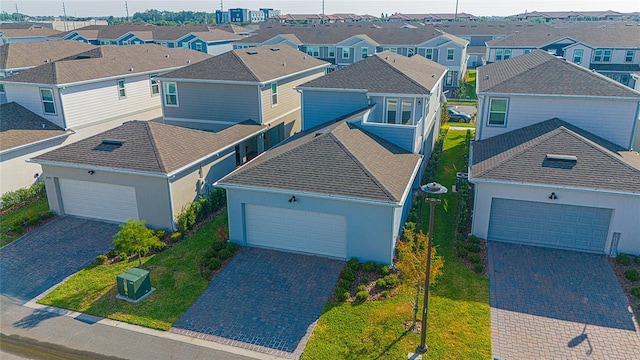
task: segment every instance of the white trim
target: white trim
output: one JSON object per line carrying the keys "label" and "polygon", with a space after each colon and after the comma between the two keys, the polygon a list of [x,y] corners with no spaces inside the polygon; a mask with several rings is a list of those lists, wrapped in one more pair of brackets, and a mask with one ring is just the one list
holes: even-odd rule
{"label": "white trim", "polygon": [[237,122],[224,121],[214,120],[192,119],[188,118],[186,118],[164,117],[163,116],[163,121],[167,120],[171,121],[182,122],[192,122],[197,123],[214,124],[235,125],[239,123]]}
{"label": "white trim", "polygon": [[289,111],[288,112],[270,120],[271,121],[265,122],[264,121],[263,125],[267,125],[275,122],[282,118],[283,118],[299,110],[301,110],[301,107],[298,107],[294,109]]}
{"label": "white trim", "polygon": [[[635,90],[616,82],[618,84],[625,87],[625,90],[636,92],[638,93],[638,98],[630,97],[599,96],[585,95],[579,95],[557,94],[559,95],[551,94],[541,94],[519,93],[506,93],[484,92],[477,93],[478,96],[501,97],[511,97],[515,96],[532,97],[539,97],[562,98],[577,98],[581,99],[590,98],[598,99],[617,100],[630,100],[636,102],[640,102],[640,91]],[[606,78],[614,82],[616,81],[608,78]],[[568,63],[573,63],[568,61]],[[574,64],[576,66],[580,65]]]}
{"label": "white trim", "polygon": [[133,175],[146,176],[164,178],[168,176],[165,174],[148,172],[144,171],[129,170],[116,168],[112,168],[100,166],[96,166],[83,164],[78,164],[62,162],[34,159],[29,159],[25,162],[32,163],[37,163],[42,165],[46,165],[64,167],[101,171],[105,171],[117,173],[121,173]]}
{"label": "white trim", "polygon": [[571,186],[561,185],[545,184],[531,183],[510,181],[479,178],[472,178],[470,175],[468,181],[474,184],[480,183],[525,186],[542,188],[555,189],[563,189],[587,192],[605,193],[640,197],[640,192],[637,193],[606,189],[590,188]]}
{"label": "white trim", "polygon": [[357,89],[335,88],[326,88],[306,87],[297,86],[293,89],[305,91],[303,90],[315,91],[334,92],[338,91],[343,92],[352,92],[367,93],[367,89],[363,88],[364,89]]}
{"label": "white trim", "polygon": [[376,93],[370,92],[372,93],[367,93],[368,96],[378,96],[387,97],[408,98],[429,98],[433,93],[430,92],[426,94],[409,94],[401,93],[403,94],[395,93]]}
{"label": "white trim", "polygon": [[12,148],[1,150],[0,151],[0,155],[4,155],[11,152],[34,146],[51,141],[70,136],[71,135],[75,134],[75,131],[71,130],[67,130],[64,134],[59,135],[49,138],[40,140],[26,144],[20,145]]}

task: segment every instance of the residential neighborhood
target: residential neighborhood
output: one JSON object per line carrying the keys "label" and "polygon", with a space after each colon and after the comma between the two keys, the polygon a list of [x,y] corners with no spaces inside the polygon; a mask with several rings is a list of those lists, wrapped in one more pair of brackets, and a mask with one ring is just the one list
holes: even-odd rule
{"label": "residential neighborhood", "polygon": [[491,1],[485,14],[472,5],[450,7],[372,3],[366,6],[306,5],[282,7],[267,3],[257,10],[226,2],[205,9],[166,2],[164,10],[144,9],[133,0],[117,11],[104,4],[88,9],[63,3],[64,17],[23,14],[30,4],[0,5],[0,358],[17,359],[38,357],[164,359],[640,359],[640,11],[622,3],[615,9],[560,11],[525,11]]}

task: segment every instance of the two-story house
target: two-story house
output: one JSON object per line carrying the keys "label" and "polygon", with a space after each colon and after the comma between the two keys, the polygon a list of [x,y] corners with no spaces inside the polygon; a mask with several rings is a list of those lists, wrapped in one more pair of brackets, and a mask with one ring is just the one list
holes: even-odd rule
{"label": "two-story house", "polygon": [[487,42],[487,63],[496,62],[529,53],[536,49],[540,49],[555,55],[561,56],[583,67],[594,70],[632,88],[636,85],[631,74],[640,71],[640,26],[634,24],[605,25],[598,27],[542,28],[528,29],[501,39],[494,40]]}
{"label": "two-story house", "polygon": [[165,74],[159,78],[162,85],[163,119],[166,124],[170,124],[204,130],[217,131],[247,120],[251,120],[259,124],[267,125],[269,129],[262,138],[249,141],[237,150],[239,164],[284,140],[300,130],[301,108],[300,94],[294,89],[299,85],[323,75],[329,64],[292,48],[288,46],[273,46],[236,50],[219,55],[199,63]]}
{"label": "two-story house", "polygon": [[230,240],[241,244],[345,259],[355,257],[361,260],[391,264],[396,243],[411,205],[412,189],[418,187],[425,159],[430,155],[439,131],[440,100],[446,67],[419,56],[408,57],[385,51],[301,85],[297,88],[302,94],[302,121],[303,131],[256,158],[214,184],[227,190]]}
{"label": "two-story house", "polygon": [[469,179],[475,186],[472,234],[491,240],[520,243],[598,253],[620,252],[640,254],[640,224],[637,220],[640,213],[640,154],[631,150],[638,127],[640,108],[640,93],[599,74],[540,50],[478,68],[477,89],[479,102],[475,141],[472,145],[469,172]]}
{"label": "two-story house", "polygon": [[4,23],[0,25],[0,44],[2,44],[32,42],[38,42],[47,41],[49,36],[60,34],[61,32],[50,27],[46,27],[39,24],[29,24],[31,23],[20,24]]}

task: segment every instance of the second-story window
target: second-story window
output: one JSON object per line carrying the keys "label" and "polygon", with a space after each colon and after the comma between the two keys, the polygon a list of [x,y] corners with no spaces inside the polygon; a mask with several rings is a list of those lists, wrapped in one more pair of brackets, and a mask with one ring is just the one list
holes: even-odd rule
{"label": "second-story window", "polygon": [[317,58],[320,55],[318,46],[308,46],[306,51],[308,55],[312,56]]}
{"label": "second-story window", "polygon": [[271,86],[271,102],[272,106],[276,106],[278,103],[278,90],[277,83],[272,83]]}
{"label": "second-story window", "polygon": [[412,102],[407,100],[403,100],[401,103],[401,123],[406,125],[407,124],[411,124],[412,104]]}
{"label": "second-story window", "polygon": [[157,74],[152,74],[151,76],[150,74],[150,79],[151,95],[154,96],[158,95],[159,93],[159,84],[157,80],[156,81]]}
{"label": "second-story window", "polygon": [[364,47],[361,50],[361,58],[363,59],[367,57],[368,55],[368,48]]}
{"label": "second-story window", "polygon": [[350,57],[350,55],[349,48],[342,48],[342,58],[345,59],[349,59]]}
{"label": "second-story window", "polygon": [[577,64],[580,64],[582,60],[583,56],[583,49],[575,49],[573,53],[573,62]]}
{"label": "second-story window", "polygon": [[414,55],[415,51],[415,49],[411,47],[407,49],[407,57],[410,57]]}
{"label": "second-story window", "polygon": [[123,79],[119,79],[117,82],[118,93],[119,99],[127,98],[126,97],[125,80]]}
{"label": "second-story window", "polygon": [[203,52],[203,48],[202,43],[198,42],[195,45],[195,50],[201,52]]}
{"label": "second-story window", "polygon": [[447,51],[447,60],[449,61],[453,61],[454,59],[454,57],[455,49],[451,48],[448,48]]}
{"label": "second-story window", "polygon": [[54,114],[56,113],[54,99],[52,89],[40,89],[40,93],[44,111],[45,114]]}
{"label": "second-story window", "polygon": [[428,59],[433,59],[433,50],[432,48],[428,48],[426,49],[425,50],[425,57]]}
{"label": "second-story window", "polygon": [[627,50],[625,54],[625,62],[629,63],[632,62],[633,62],[634,54],[634,50]]}
{"label": "second-story window", "polygon": [[174,82],[164,82],[163,84],[165,104],[166,106],[170,106],[177,107],[178,105],[178,99],[177,84]]}
{"label": "second-story window", "polygon": [[398,100],[396,99],[387,99],[386,108],[387,108],[386,113],[386,122],[390,124],[395,124],[396,122],[397,114],[397,110]]}
{"label": "second-story window", "polygon": [[329,58],[334,58],[335,56],[335,47],[333,46],[329,46],[328,49],[328,54]]}
{"label": "second-story window", "polygon": [[506,123],[506,119],[508,103],[508,99],[492,98],[491,100],[490,98],[488,125],[500,126],[504,126]]}
{"label": "second-story window", "polygon": [[593,61],[596,62],[610,62],[612,50],[610,49],[596,49],[594,52],[594,56]]}
{"label": "second-story window", "polygon": [[530,49],[524,49],[524,52],[523,52],[525,55],[531,53],[532,50]]}
{"label": "second-story window", "polygon": [[495,60],[497,61],[509,59],[511,55],[511,49],[496,49],[496,53]]}

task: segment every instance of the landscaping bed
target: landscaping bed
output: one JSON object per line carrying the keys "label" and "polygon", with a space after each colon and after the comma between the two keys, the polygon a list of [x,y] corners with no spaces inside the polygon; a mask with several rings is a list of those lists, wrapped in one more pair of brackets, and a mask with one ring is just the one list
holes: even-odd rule
{"label": "landscaping bed", "polygon": [[609,261],[628,300],[637,321],[640,323],[640,256],[636,257],[625,254],[619,254],[615,259],[609,258]]}
{"label": "landscaping bed", "polygon": [[55,218],[55,215],[49,211],[49,206],[46,196],[35,199],[31,199],[19,206],[14,206],[10,211],[6,211],[0,218],[0,247],[8,244],[20,237],[39,227]]}

